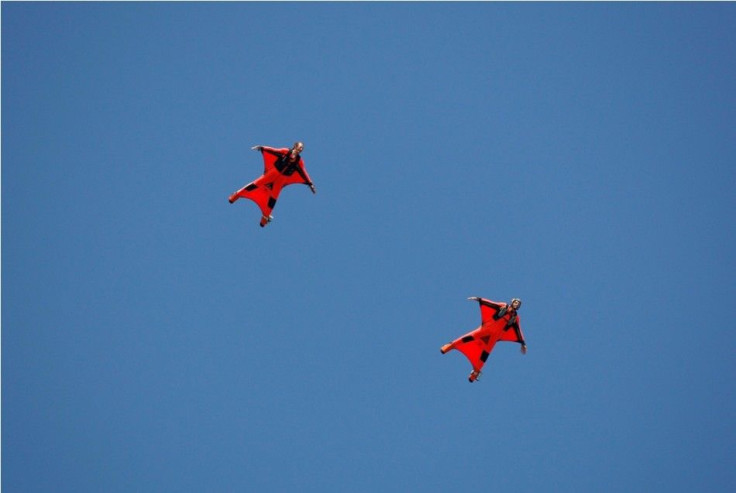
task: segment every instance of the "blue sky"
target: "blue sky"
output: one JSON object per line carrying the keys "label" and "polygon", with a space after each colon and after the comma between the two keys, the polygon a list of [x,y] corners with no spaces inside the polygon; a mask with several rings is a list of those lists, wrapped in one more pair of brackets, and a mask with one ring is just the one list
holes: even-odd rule
{"label": "blue sky", "polygon": [[[2,485],[6,491],[459,491],[483,487],[496,491],[727,491],[736,488],[734,284],[736,148],[736,5],[721,3],[2,3]],[[458,352],[440,355],[440,345],[478,326],[481,314],[469,296],[525,300],[520,315],[530,351],[523,357],[515,344],[498,344],[477,384],[467,383],[470,365]],[[300,185],[285,189],[267,228],[258,228],[259,209],[247,200],[228,205],[228,195],[261,174],[262,162],[252,145],[286,146],[304,140],[304,158],[318,194]]]}

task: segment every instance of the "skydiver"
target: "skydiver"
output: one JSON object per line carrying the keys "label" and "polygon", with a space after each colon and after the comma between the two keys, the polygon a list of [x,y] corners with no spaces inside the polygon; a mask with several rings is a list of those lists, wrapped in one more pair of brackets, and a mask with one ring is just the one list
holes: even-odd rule
{"label": "skydiver", "polygon": [[[482,325],[475,330],[441,347],[441,353],[444,354],[454,349],[458,349],[466,355],[473,366],[469,379],[470,383],[476,381],[480,375],[480,371],[496,342],[502,340],[521,343],[521,354],[527,354],[527,346],[519,324],[518,311],[521,305],[521,300],[515,297],[508,303],[499,303],[479,297],[470,297],[469,300],[478,301],[481,306]],[[484,311],[483,306],[490,308],[490,312]],[[513,335],[507,332],[513,328]],[[504,325],[499,325],[499,321]]]}
{"label": "skydiver", "polygon": [[[316,194],[316,189],[305,168],[301,153],[304,148],[304,144],[298,140],[290,149],[278,149],[260,145],[252,146],[252,150],[260,151],[264,157],[265,167],[264,174],[258,179],[248,184],[230,196],[228,201],[232,204],[240,198],[247,198],[253,200],[261,208],[262,214],[260,224],[261,228],[272,221],[273,217],[270,213],[275,205],[281,190],[285,186],[297,183],[302,183],[309,186],[313,194]],[[294,179],[295,172],[302,181]]]}

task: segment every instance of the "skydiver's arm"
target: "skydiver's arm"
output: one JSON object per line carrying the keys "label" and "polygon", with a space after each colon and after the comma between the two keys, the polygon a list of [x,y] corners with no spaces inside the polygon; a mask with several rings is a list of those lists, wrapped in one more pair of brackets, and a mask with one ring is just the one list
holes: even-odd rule
{"label": "skydiver's arm", "polygon": [[501,304],[497,303],[490,300],[475,296],[473,297],[469,297],[468,300],[472,300],[477,301],[482,305],[484,305],[496,309],[494,310],[499,310],[504,306]]}
{"label": "skydiver's arm", "polygon": [[469,297],[468,300],[478,301],[481,305],[484,305],[498,310],[499,309],[503,307],[503,305],[492,301],[490,300],[475,296],[471,297]]}
{"label": "skydiver's arm", "polygon": [[295,167],[297,172],[301,177],[307,185],[311,185],[312,183],[307,174],[300,163]]}
{"label": "skydiver's arm", "polygon": [[316,194],[316,189],[308,174],[304,168],[304,163],[300,158],[300,161],[296,167],[297,171],[301,177],[310,188],[313,194]]}
{"label": "skydiver's arm", "polygon": [[272,155],[280,157],[281,156],[285,155],[288,150],[272,148],[273,147],[263,146],[259,146],[261,145],[257,146],[254,146],[252,149],[261,151],[263,153],[268,153]]}
{"label": "skydiver's arm", "polygon": [[505,305],[499,304],[483,298],[477,297],[470,297],[469,300],[478,301],[480,307],[481,313],[481,317],[484,322],[487,321],[488,317],[492,317],[493,320],[498,320],[505,315],[507,310]]}
{"label": "skydiver's arm", "polygon": [[488,299],[480,298],[478,300],[480,304],[491,307],[497,309],[501,309],[503,306],[503,304],[497,303]]}
{"label": "skydiver's arm", "polygon": [[517,321],[512,324],[512,327],[514,330],[518,341],[521,345],[521,350],[522,354],[526,354],[527,350],[527,347],[524,339],[523,334]]}

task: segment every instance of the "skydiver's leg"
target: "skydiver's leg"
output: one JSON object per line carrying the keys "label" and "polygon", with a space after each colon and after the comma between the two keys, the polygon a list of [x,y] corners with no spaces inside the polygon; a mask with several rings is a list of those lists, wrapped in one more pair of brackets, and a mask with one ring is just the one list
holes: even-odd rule
{"label": "skydiver's leg", "polygon": [[260,226],[263,227],[274,219],[271,213],[276,204],[276,200],[272,195],[268,200],[266,213],[262,215],[260,222]]}
{"label": "skydiver's leg", "polygon": [[448,343],[441,347],[441,353],[444,354],[451,350],[456,349],[457,344],[470,342],[476,339],[471,335],[467,335]]}
{"label": "skydiver's leg", "polygon": [[229,196],[228,200],[230,204],[232,204],[237,200],[240,198],[239,193],[241,191],[237,191],[235,192]]}
{"label": "skydiver's leg", "polygon": [[229,198],[229,203],[233,203],[240,198],[244,198],[247,191],[253,190],[258,187],[252,182],[242,188],[232,194]]}
{"label": "skydiver's leg", "polygon": [[489,355],[489,351],[483,350],[480,356],[481,363],[477,366],[473,364],[473,369],[469,376],[469,382],[473,382],[477,380],[480,376],[482,367],[484,366]]}

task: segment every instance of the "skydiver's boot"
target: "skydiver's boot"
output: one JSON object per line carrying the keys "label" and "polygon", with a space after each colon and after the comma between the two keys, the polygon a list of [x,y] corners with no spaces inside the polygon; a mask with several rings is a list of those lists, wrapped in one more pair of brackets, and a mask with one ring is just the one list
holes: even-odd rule
{"label": "skydiver's boot", "polygon": [[446,354],[448,351],[452,349],[452,344],[450,343],[448,343],[441,347],[441,352],[442,354]]}
{"label": "skydiver's boot", "polygon": [[479,378],[481,372],[474,370],[473,371],[472,370],[468,379],[471,383],[475,381]]}
{"label": "skydiver's boot", "polygon": [[260,226],[263,227],[274,219],[272,215],[267,216],[263,215],[260,222]]}

